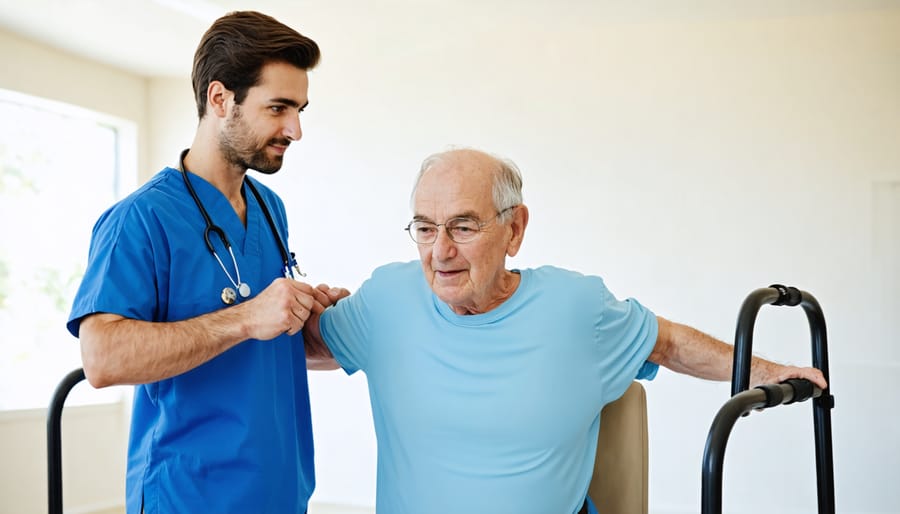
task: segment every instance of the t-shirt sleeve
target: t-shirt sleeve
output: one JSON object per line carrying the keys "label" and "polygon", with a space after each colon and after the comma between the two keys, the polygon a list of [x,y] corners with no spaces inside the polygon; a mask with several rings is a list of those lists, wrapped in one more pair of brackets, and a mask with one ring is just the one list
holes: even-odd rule
{"label": "t-shirt sleeve", "polygon": [[94,227],[89,252],[88,262],[84,276],[74,299],[66,327],[72,335],[78,337],[81,319],[87,315],[100,312],[117,314],[131,319],[152,320],[155,314],[156,296],[156,272],[152,254],[150,238],[139,214],[127,204],[120,204],[103,214]]}
{"label": "t-shirt sleeve", "polygon": [[594,326],[596,339],[600,348],[600,357],[604,371],[604,390],[609,391],[609,402],[621,396],[633,380],[638,379],[652,380],[657,375],[658,365],[647,360],[655,346],[658,333],[658,324],[655,314],[633,298],[619,300],[601,283],[601,294],[602,306]]}
{"label": "t-shirt sleeve", "polygon": [[359,370],[366,370],[369,354],[368,335],[370,328],[369,310],[367,306],[367,288],[365,282],[360,289],[351,295],[342,299],[336,304],[328,308],[322,313],[319,323],[320,335],[338,363],[344,369],[347,374],[352,374]]}

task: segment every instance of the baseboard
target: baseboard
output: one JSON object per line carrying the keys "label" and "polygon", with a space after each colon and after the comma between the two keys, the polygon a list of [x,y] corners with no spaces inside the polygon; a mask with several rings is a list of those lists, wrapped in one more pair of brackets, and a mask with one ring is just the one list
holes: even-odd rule
{"label": "baseboard", "polygon": [[66,507],[65,512],[68,514],[125,514],[126,510],[124,504],[119,502],[99,502],[96,503],[74,507]]}

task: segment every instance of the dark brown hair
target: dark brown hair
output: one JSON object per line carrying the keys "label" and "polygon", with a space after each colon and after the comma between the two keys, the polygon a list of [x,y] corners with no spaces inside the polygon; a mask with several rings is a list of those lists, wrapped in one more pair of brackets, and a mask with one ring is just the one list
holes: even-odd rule
{"label": "dark brown hair", "polygon": [[248,90],[259,82],[262,66],[272,62],[286,62],[304,70],[312,69],[319,62],[320,52],[316,43],[270,16],[252,11],[235,11],[217,19],[203,36],[195,53],[192,74],[192,79],[199,119],[205,115],[208,85],[213,81],[218,81],[235,94],[235,102],[240,105],[246,97]]}

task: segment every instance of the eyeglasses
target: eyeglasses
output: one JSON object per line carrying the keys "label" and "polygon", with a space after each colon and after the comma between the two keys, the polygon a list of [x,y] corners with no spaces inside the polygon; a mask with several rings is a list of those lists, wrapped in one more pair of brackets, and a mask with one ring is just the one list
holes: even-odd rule
{"label": "eyeglasses", "polygon": [[409,234],[413,241],[419,244],[434,244],[438,235],[439,227],[443,226],[449,238],[455,243],[467,243],[476,239],[488,224],[516,206],[512,206],[498,212],[495,216],[486,221],[482,222],[470,217],[459,217],[448,220],[444,223],[440,224],[422,220],[412,220],[405,229]]}

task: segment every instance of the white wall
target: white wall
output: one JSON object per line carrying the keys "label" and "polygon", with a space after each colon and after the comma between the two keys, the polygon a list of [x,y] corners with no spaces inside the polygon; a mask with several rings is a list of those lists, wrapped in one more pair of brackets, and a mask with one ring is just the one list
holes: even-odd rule
{"label": "white wall", "polygon": [[[146,173],[147,126],[149,118],[147,110],[147,79],[39,44],[0,29],[0,55],[3,65],[0,71],[0,87],[44,98],[68,103],[134,122],[138,127],[138,166],[142,173]],[[51,134],[49,138],[65,137],[65,134]]]}
{"label": "white wall", "polygon": [[[349,19],[366,19],[371,26],[365,38],[350,30],[333,30],[310,9],[300,29],[321,43],[325,60],[311,75],[310,107],[303,118],[305,134],[278,175],[265,179],[285,197],[291,222],[291,245],[313,280],[356,288],[375,266],[391,260],[416,258],[415,249],[401,229],[409,219],[408,190],[422,157],[449,144],[470,144],[514,158],[523,170],[531,221],[523,251],[509,265],[521,267],[552,263],[603,276],[617,296],[634,296],[663,316],[692,324],[723,339],[732,339],[740,303],[753,289],[780,282],[809,291],[821,301],[828,324],[833,393],[836,500],[839,512],[893,513],[900,500],[891,469],[900,459],[896,434],[900,355],[890,322],[900,286],[895,264],[900,254],[898,208],[900,103],[900,8],[823,15],[800,13],[766,18],[672,10],[662,15],[614,15],[609,7],[567,4],[565,11],[524,1],[511,11],[486,6],[477,16],[428,3],[410,5],[402,17],[359,7]],[[815,477],[810,405],[802,404],[754,414],[739,421],[727,449],[724,507],[728,512],[816,512]],[[710,421],[728,395],[728,385],[701,382],[665,372],[647,386],[650,405],[651,512],[698,512],[700,503],[700,463]],[[318,476],[317,501],[374,505],[375,450],[364,377],[316,371],[311,379]],[[153,79],[147,84],[152,136],[143,169],[146,176],[169,163],[190,140],[196,123],[188,79]],[[800,309],[769,307],[760,312],[754,349],[767,357],[803,364],[809,363],[809,334]],[[432,26],[433,39],[407,39],[406,26],[414,23]]]}
{"label": "white wall", "polygon": [[180,152],[191,145],[197,125],[196,104],[193,98],[191,83],[189,78],[154,77],[148,80],[148,105],[150,112],[155,114],[149,119],[148,160],[147,178],[167,166],[177,167]]}
{"label": "white wall", "polygon": [[[122,402],[114,404],[80,405],[67,405],[62,414],[61,455],[63,486],[63,506],[69,514],[87,514],[121,507],[124,503],[125,454],[128,433],[129,405]],[[0,467],[0,512],[21,514],[46,513],[48,504],[46,411],[41,409],[0,412],[0,431],[4,457]],[[80,389],[89,390],[90,386],[83,382],[72,393],[77,394]]]}

